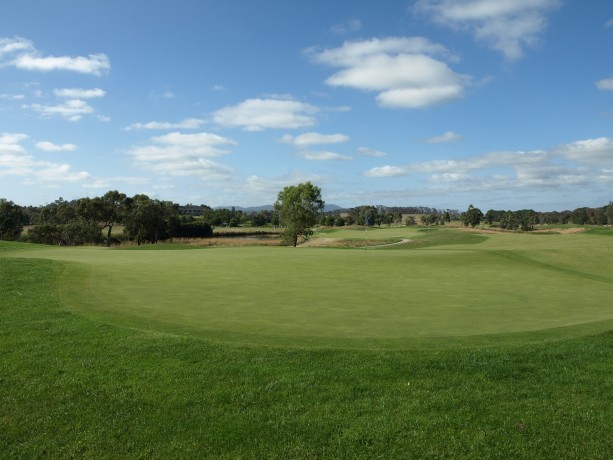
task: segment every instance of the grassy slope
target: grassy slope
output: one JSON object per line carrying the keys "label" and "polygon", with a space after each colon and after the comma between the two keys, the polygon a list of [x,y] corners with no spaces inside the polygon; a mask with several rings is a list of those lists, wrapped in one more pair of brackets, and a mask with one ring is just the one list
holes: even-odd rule
{"label": "grassy slope", "polygon": [[112,326],[71,314],[60,306],[55,287],[63,266],[48,260],[0,258],[0,448],[3,458],[71,457],[88,458],[377,458],[607,458],[612,450],[611,377],[612,333],[541,343],[426,351],[315,350],[223,345],[202,340]]}

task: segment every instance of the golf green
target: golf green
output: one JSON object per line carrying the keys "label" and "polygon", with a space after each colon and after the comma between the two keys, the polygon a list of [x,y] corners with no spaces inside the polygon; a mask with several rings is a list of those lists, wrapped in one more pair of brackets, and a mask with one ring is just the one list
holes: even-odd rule
{"label": "golf green", "polygon": [[11,251],[12,256],[52,259],[64,262],[65,268],[59,287],[65,306],[71,310],[98,320],[138,328],[208,337],[215,340],[276,345],[373,347],[401,346],[413,340],[458,339],[525,333],[609,322],[613,317],[610,301],[613,295],[613,237],[584,234],[560,235],[490,234],[480,244],[458,244],[409,249],[410,245],[374,250],[348,249],[258,247],[212,248],[197,250],[123,250],[100,248],[51,248]]}

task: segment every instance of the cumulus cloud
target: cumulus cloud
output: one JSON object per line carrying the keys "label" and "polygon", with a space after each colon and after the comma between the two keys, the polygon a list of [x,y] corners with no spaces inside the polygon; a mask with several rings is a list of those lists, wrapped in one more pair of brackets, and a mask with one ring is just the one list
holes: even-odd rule
{"label": "cumulus cloud", "polygon": [[90,74],[98,76],[105,74],[110,70],[110,62],[108,58],[105,54],[90,54],[87,56],[46,56],[36,49],[31,41],[19,37],[11,38],[4,37],[0,39],[0,66],[9,66],[25,70],[29,70],[46,72],[58,70],[69,71],[85,74]]}
{"label": "cumulus cloud", "polygon": [[317,161],[327,161],[348,160],[353,159],[349,156],[348,156],[333,152],[327,151],[322,151],[314,152],[308,151],[299,152],[301,156],[308,160]]}
{"label": "cumulus cloud", "polygon": [[383,152],[378,150],[366,147],[359,147],[357,150],[360,155],[375,157],[383,157],[387,154]]}
{"label": "cumulus cloud", "polygon": [[246,180],[246,188],[254,194],[264,197],[262,201],[269,200],[274,200],[280,190],[287,186],[303,183],[309,181],[318,184],[326,183],[330,181],[328,178],[314,174],[294,171],[279,177],[263,177],[255,175],[249,176]]}
{"label": "cumulus cloud", "polygon": [[28,138],[28,136],[24,134],[18,133],[2,133],[0,136],[0,153],[20,153],[25,152],[24,148],[19,144],[24,140]]}
{"label": "cumulus cloud", "polygon": [[213,113],[213,120],[220,125],[227,127],[240,127],[247,131],[261,131],[267,129],[292,129],[313,126],[316,122],[315,115],[320,111],[316,107],[306,103],[284,98],[258,98],[254,99],[248,99],[236,105],[222,108]]}
{"label": "cumulus cloud", "polygon": [[365,172],[364,175],[368,177],[393,177],[404,176],[409,174],[410,168],[405,166],[401,166],[383,165],[385,166],[375,167]]}
{"label": "cumulus cloud", "polygon": [[61,89],[55,89],[54,92],[55,96],[63,98],[72,99],[87,99],[104,97],[106,93],[105,91],[99,88],[91,89],[67,88]]}
{"label": "cumulus cloud", "polygon": [[55,144],[51,142],[47,141],[40,141],[35,144],[38,149],[49,152],[71,151],[75,151],[78,147],[74,144]]}
{"label": "cumulus cloud", "polygon": [[597,82],[596,83],[597,88],[601,90],[608,90],[613,91],[613,77],[610,78],[601,80]]}
{"label": "cumulus cloud", "polygon": [[21,94],[14,94],[4,93],[0,93],[0,99],[13,100],[20,100],[25,99],[25,95]]}
{"label": "cumulus cloud", "polygon": [[321,144],[334,144],[347,142],[350,138],[348,136],[341,134],[322,134],[314,132],[307,132],[309,133],[304,133],[297,136],[285,135],[279,141],[301,147],[305,146]]}
{"label": "cumulus cloud", "polygon": [[127,152],[134,160],[137,165],[163,175],[178,176],[194,176],[204,178],[215,178],[226,177],[232,173],[232,169],[209,159],[213,157],[217,157],[230,153],[224,146],[233,146],[238,144],[234,140],[210,133],[205,132],[192,134],[186,134],[179,132],[173,132],[168,134],[151,138],[148,145],[131,147]]}
{"label": "cumulus cloud", "polygon": [[[59,98],[65,98],[62,102],[52,105],[34,104],[22,106],[39,113],[44,118],[61,117],[73,122],[78,121],[86,115],[92,114],[96,111],[87,101],[91,99],[104,97],[106,92],[100,88],[90,89],[70,88],[54,89],[54,95]],[[108,117],[100,115],[98,117],[100,121],[110,121]]]}
{"label": "cumulus cloud", "polygon": [[55,105],[49,105],[33,104],[24,106],[25,108],[29,108],[40,114],[43,118],[50,118],[58,116],[73,122],[80,120],[85,115],[93,113],[94,111],[93,107],[83,100],[77,99],[70,99]]}
{"label": "cumulus cloud", "polygon": [[610,172],[613,168],[613,139],[603,137],[583,140],[562,145],[546,150],[492,152],[460,160],[437,160],[401,165],[386,165],[373,168],[363,173],[365,177],[380,178],[390,178],[410,175],[423,178],[426,182],[439,184],[443,183],[483,190],[496,190],[525,188],[530,187],[536,190],[583,186],[604,185],[609,182]]}
{"label": "cumulus cloud", "polygon": [[0,60],[2,60],[7,56],[22,52],[32,52],[34,49],[32,43],[28,40],[19,37],[11,38],[0,37]]}
{"label": "cumulus cloud", "polygon": [[376,99],[380,106],[392,108],[420,108],[464,97],[464,87],[470,79],[451,70],[446,63],[434,57],[444,57],[452,60],[456,60],[444,47],[421,37],[391,37],[383,39],[374,38],[362,41],[346,42],[339,48],[321,50],[309,49],[305,51],[313,62],[341,69],[324,81],[331,86],[343,86],[368,91],[378,92]]}
{"label": "cumulus cloud", "polygon": [[161,122],[155,121],[144,123],[134,123],[123,128],[125,131],[142,130],[159,130],[182,129],[200,129],[206,122],[205,120],[196,118],[188,118],[177,122]]}
{"label": "cumulus cloud", "polygon": [[43,166],[32,171],[31,174],[23,181],[27,185],[37,185],[41,183],[47,183],[68,182],[70,183],[81,182],[89,178],[91,175],[86,172],[72,172],[70,164],[56,164],[38,161],[34,163],[38,166]]}
{"label": "cumulus cloud", "polygon": [[547,15],[561,4],[560,0],[418,0],[413,7],[413,11],[427,16],[437,23],[461,30],[468,30],[472,32],[476,40],[484,43],[491,48],[500,52],[508,59],[512,60],[521,58],[524,54],[524,49],[534,45],[538,42],[547,25]]}
{"label": "cumulus cloud", "polygon": [[103,189],[110,190],[108,189],[118,188],[116,184],[142,185],[146,185],[150,183],[149,179],[141,177],[133,177],[115,176],[117,177],[105,178],[99,178],[83,184],[83,188],[96,189]]}
{"label": "cumulus cloud", "polygon": [[569,160],[579,163],[583,163],[600,166],[607,167],[613,166],[613,139],[603,137],[598,138],[582,140],[567,144],[562,145],[554,149],[553,153]]}
{"label": "cumulus cloud", "polygon": [[436,144],[439,143],[451,143],[460,141],[463,139],[462,136],[451,131],[448,131],[441,135],[431,137],[424,139],[424,142]]}
{"label": "cumulus cloud", "polygon": [[62,182],[80,182],[90,177],[90,174],[86,172],[73,172],[70,165],[37,160],[30,154],[26,150],[21,143],[29,137],[24,134],[5,133],[0,135],[0,177],[11,176],[20,176],[24,178],[24,183],[30,185],[47,184]]}
{"label": "cumulus cloud", "polygon": [[16,58],[14,62],[15,67],[27,70],[47,71],[60,70],[64,70],[87,74],[101,75],[110,68],[110,63],[107,56],[103,54],[91,54],[87,57],[70,57],[66,56],[58,57],[51,56],[47,57],[40,57],[32,55],[22,55]]}

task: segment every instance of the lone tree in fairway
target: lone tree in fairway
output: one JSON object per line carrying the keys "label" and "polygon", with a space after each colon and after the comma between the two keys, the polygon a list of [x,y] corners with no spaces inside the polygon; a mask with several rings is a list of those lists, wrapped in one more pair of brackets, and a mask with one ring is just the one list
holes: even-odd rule
{"label": "lone tree in fairway", "polygon": [[293,186],[286,186],[278,195],[277,200],[274,206],[280,217],[280,224],[286,227],[282,235],[284,245],[292,245],[296,247],[298,240],[301,236],[306,239],[313,233],[311,228],[317,221],[318,214],[324,207],[324,202],[321,197],[321,189],[308,182]]}

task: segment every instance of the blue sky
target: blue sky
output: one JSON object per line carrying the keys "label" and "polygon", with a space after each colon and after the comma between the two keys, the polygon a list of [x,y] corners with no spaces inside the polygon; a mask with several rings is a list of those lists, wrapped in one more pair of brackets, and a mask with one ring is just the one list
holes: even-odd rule
{"label": "blue sky", "polygon": [[5,0],[0,7],[0,196],[23,205],[101,195],[114,188],[132,196],[137,193],[185,204],[254,206],[273,203],[282,187],[309,180],[322,188],[324,201],[348,207],[364,204],[417,205],[465,210],[470,203],[482,209],[564,210],[584,206],[603,206],[613,199],[613,3],[609,0],[385,0],[322,1],[248,0],[53,1]]}

